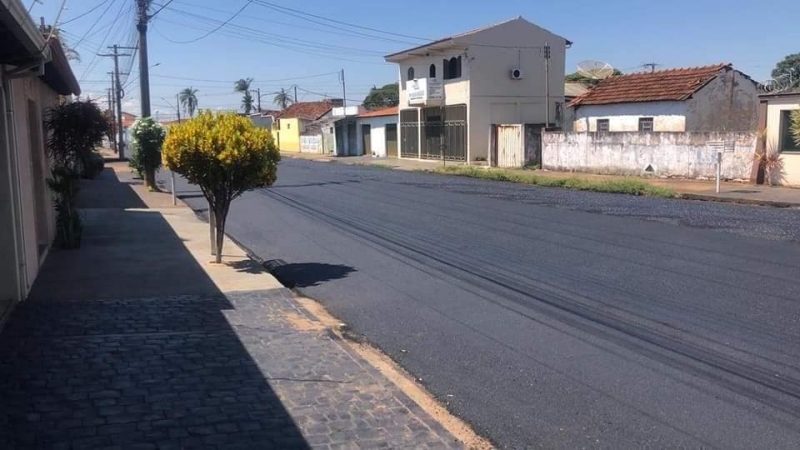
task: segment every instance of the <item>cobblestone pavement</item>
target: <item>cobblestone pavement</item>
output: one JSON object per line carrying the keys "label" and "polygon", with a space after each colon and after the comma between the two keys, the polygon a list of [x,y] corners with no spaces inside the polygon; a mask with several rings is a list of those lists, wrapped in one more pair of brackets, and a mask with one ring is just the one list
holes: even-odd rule
{"label": "cobblestone pavement", "polygon": [[225,448],[459,448],[461,444],[382,375],[341,344],[298,307],[287,289],[220,294],[180,295],[166,297],[99,301],[27,302],[18,307],[0,337],[0,448]]}

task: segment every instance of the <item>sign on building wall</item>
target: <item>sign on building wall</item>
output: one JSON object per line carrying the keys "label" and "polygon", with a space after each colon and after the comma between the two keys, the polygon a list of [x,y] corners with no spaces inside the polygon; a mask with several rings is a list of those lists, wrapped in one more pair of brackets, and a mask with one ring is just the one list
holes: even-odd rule
{"label": "sign on building wall", "polygon": [[354,116],[359,114],[358,106],[349,106],[347,107],[337,107],[333,108],[332,112],[332,116],[337,117]]}
{"label": "sign on building wall", "polygon": [[422,105],[431,103],[442,100],[444,96],[443,81],[432,78],[421,78],[407,81],[406,88],[409,105]]}
{"label": "sign on building wall", "polygon": [[311,135],[309,136],[300,136],[300,151],[303,153],[323,153],[323,141],[321,135]]}

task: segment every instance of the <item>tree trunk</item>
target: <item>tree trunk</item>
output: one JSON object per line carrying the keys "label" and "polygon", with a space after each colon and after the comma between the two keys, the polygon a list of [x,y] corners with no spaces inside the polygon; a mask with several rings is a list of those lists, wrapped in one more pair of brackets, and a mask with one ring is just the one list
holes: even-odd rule
{"label": "tree trunk", "polygon": [[145,185],[149,191],[159,191],[155,178],[155,169],[146,169],[144,176]]}
{"label": "tree trunk", "polygon": [[225,233],[226,209],[228,208],[218,206],[214,212],[215,217],[216,229],[216,249],[215,262],[218,264],[222,263],[223,247]]}

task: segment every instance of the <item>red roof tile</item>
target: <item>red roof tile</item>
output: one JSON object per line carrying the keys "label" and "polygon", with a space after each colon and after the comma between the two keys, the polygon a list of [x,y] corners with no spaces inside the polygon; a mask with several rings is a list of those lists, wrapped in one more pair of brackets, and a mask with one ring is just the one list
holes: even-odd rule
{"label": "red roof tile", "polygon": [[709,66],[681,69],[666,70],[647,73],[637,73],[612,77],[603,80],[592,89],[573,100],[569,106],[596,105],[637,102],[668,101],[681,101],[686,100],[712,80],[724,69],[731,69],[731,64],[718,64]]}
{"label": "red roof tile", "polygon": [[393,106],[395,107],[390,107],[374,110],[364,112],[359,115],[360,118],[380,117],[389,116],[394,116],[398,115],[398,106]]}
{"label": "red roof tile", "polygon": [[320,101],[316,102],[300,102],[293,104],[278,114],[276,118],[297,118],[307,120],[315,120],[326,114],[334,107],[332,102],[328,101]]}

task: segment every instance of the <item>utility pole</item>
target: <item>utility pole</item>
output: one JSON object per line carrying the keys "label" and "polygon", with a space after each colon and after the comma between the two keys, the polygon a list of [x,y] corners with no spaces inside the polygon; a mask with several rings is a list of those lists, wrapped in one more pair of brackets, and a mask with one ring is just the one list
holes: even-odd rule
{"label": "utility pole", "polygon": [[293,86],[294,90],[294,103],[297,103],[298,101],[297,89],[297,85],[295,85]]}
{"label": "utility pole", "polygon": [[97,56],[109,57],[113,57],[114,63],[114,73],[113,71],[114,80],[115,98],[116,102],[118,126],[118,138],[119,142],[118,147],[119,160],[124,160],[124,137],[122,123],[121,99],[123,95],[120,79],[119,66],[119,56],[132,56],[128,53],[119,53],[119,50],[124,49],[131,49],[131,47],[121,47],[117,45],[107,47],[113,50],[112,54],[100,54]]}
{"label": "utility pole", "polygon": [[260,88],[258,88],[256,89],[257,95],[257,105],[258,111],[260,114],[261,110],[261,97]]}
{"label": "utility pole", "polygon": [[[113,77],[112,80],[112,87],[107,90],[107,110],[110,118],[112,122],[115,122],[115,115],[113,111],[114,106],[112,99],[112,94],[114,90],[113,87]],[[114,151],[118,151],[118,147],[115,139],[112,138],[110,143]]]}
{"label": "utility pole", "polygon": [[543,50],[545,62],[545,81],[546,115],[545,113],[546,121],[545,128],[548,128],[550,125],[550,67],[551,49],[548,43],[546,42]]}
{"label": "utility pole", "polygon": [[148,10],[151,0],[136,0],[138,16],[137,27],[139,34],[139,58],[140,86],[141,116],[144,118],[150,116],[150,96],[149,73],[147,35],[148,22],[151,17],[148,14]]}
{"label": "utility pole", "polygon": [[341,69],[341,78],[343,93],[343,107],[345,107],[345,109],[347,105],[346,92],[346,88],[345,73],[344,69]]}

